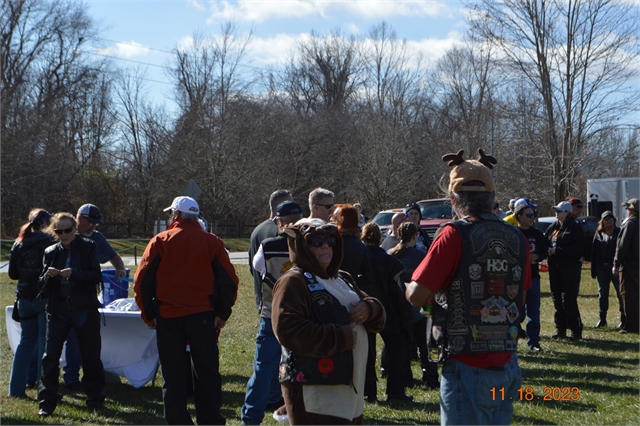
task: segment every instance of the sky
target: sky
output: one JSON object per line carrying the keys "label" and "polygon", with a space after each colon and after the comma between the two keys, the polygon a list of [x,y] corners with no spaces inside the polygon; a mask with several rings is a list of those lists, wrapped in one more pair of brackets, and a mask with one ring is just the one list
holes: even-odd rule
{"label": "sky", "polygon": [[155,102],[169,102],[165,98],[170,96],[171,86],[163,68],[169,62],[171,49],[182,45],[195,34],[213,35],[221,33],[221,26],[228,22],[234,23],[238,35],[253,33],[246,63],[258,69],[286,63],[297,41],[314,31],[322,34],[338,28],[346,35],[366,36],[371,27],[385,21],[395,30],[398,38],[407,40],[412,50],[421,53],[427,61],[435,61],[453,46],[462,42],[466,29],[463,6],[460,1],[440,0],[241,0],[214,1],[194,0],[85,0],[89,14],[103,31],[100,36],[103,47],[98,54],[110,57],[121,67],[143,69],[146,73],[146,82],[151,99]]}

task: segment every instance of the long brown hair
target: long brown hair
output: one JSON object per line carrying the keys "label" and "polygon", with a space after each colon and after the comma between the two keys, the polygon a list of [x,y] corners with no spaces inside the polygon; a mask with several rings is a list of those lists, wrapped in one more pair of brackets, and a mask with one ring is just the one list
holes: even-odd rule
{"label": "long brown hair", "polygon": [[[597,232],[603,231],[605,229],[604,220],[607,218],[601,218],[598,224],[596,231]],[[614,225],[613,223],[614,229],[617,223],[617,220],[613,214],[610,215],[614,220]],[[609,215],[608,215],[605,217],[609,217]]]}
{"label": "long brown hair", "polygon": [[379,226],[374,222],[367,222],[363,227],[362,231],[361,240],[366,244],[378,246],[381,244],[381,232]]}
{"label": "long brown hair", "polygon": [[45,210],[40,208],[35,208],[30,211],[28,218],[30,220],[22,226],[16,239],[17,242],[21,242],[25,239],[29,237],[33,232],[37,232],[48,225],[51,218],[51,214]]}
{"label": "long brown hair", "polygon": [[406,252],[408,248],[406,245],[415,235],[419,233],[418,227],[412,222],[406,222],[402,223],[398,229],[398,235],[400,242],[396,246],[392,248],[390,254],[397,257],[402,257]]}

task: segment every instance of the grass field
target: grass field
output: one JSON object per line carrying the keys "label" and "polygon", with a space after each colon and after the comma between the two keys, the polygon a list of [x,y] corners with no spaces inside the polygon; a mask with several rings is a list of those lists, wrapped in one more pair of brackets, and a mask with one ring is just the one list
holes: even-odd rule
{"label": "grass field", "polygon": [[[598,321],[597,302],[597,286],[584,269],[579,304],[585,327],[583,340],[575,343],[553,341],[550,337],[553,331],[553,309],[545,273],[542,282],[542,353],[530,353],[521,340],[518,352],[523,378],[523,387],[532,387],[533,401],[515,402],[514,424],[556,424],[589,425],[640,424],[639,335],[620,335],[613,327],[595,330],[591,327]],[[220,339],[220,367],[223,378],[223,413],[229,424],[238,424],[247,381],[252,372],[254,341],[258,320],[253,303],[253,285],[246,265],[235,265],[241,280],[237,303],[232,316]],[[106,385],[106,409],[99,414],[88,413],[85,407],[82,393],[67,393],[53,416],[46,421],[58,424],[164,424],[161,390],[158,386],[162,380],[159,374],[154,389],[150,383],[139,389],[133,389],[123,378],[120,383]],[[439,424],[439,393],[423,388],[413,388],[406,391],[415,398],[413,403],[404,405],[389,405],[384,402],[365,404],[365,423],[370,424]],[[26,391],[31,400],[6,398],[12,357],[4,325],[0,329],[0,391],[2,424],[43,424],[36,414],[38,409],[35,389]],[[580,399],[571,401],[542,401],[546,388],[578,388]],[[5,306],[12,304],[15,286],[5,274],[0,274],[0,302]],[[617,301],[612,293],[610,302],[609,324],[617,325]],[[378,398],[384,400],[384,379],[378,382]],[[419,365],[413,362],[414,377],[419,377]],[[263,424],[278,424],[268,415]],[[190,407],[195,420],[195,410],[191,403]]]}

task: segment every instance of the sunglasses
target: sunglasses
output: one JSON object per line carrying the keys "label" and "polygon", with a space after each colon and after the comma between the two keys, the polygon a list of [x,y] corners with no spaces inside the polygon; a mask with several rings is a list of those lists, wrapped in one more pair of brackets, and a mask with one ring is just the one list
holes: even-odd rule
{"label": "sunglasses", "polygon": [[334,205],[335,204],[314,204],[316,205],[324,207],[327,209],[331,209]]}
{"label": "sunglasses", "polygon": [[72,227],[71,227],[64,229],[54,229],[54,232],[59,235],[63,234],[64,233],[71,233],[74,229],[73,225]]}
{"label": "sunglasses", "polygon": [[332,236],[327,238],[315,237],[309,239],[308,244],[313,247],[318,248],[322,247],[325,243],[330,247],[334,247],[336,244],[336,238]]}
{"label": "sunglasses", "polygon": [[528,218],[532,218],[536,215],[533,213],[529,213],[531,214],[526,214],[524,215]]}

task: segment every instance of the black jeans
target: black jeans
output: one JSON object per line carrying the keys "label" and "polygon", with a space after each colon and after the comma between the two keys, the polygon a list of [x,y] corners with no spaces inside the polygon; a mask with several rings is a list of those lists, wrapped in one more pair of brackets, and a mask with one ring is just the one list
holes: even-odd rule
{"label": "black jeans", "polygon": [[39,387],[38,398],[40,402],[40,408],[52,413],[56,407],[59,382],[59,362],[64,343],[72,327],[76,335],[79,346],[82,363],[83,376],[81,381],[87,396],[87,404],[90,408],[100,406],[104,400],[104,387],[105,383],[103,363],[100,358],[101,348],[100,321],[100,315],[97,309],[74,311],[70,310],[70,303],[60,301],[57,305],[55,314],[47,316],[47,331],[44,356],[42,361],[41,382]]}
{"label": "black jeans", "polygon": [[225,419],[220,413],[222,380],[219,371],[219,356],[216,331],[214,324],[214,315],[211,311],[173,318],[157,317],[157,343],[163,379],[163,397],[165,418],[168,424],[190,425],[194,423],[187,409],[187,380],[183,366],[188,362],[189,353],[185,351],[188,342],[190,346],[190,354],[193,365],[193,382],[197,424],[225,424]]}
{"label": "black jeans", "polygon": [[639,269],[637,264],[631,265],[627,265],[625,264],[620,274],[621,278],[620,285],[620,291],[626,318],[624,330],[631,332],[638,333],[640,328],[639,301],[640,296],[639,285]]}
{"label": "black jeans", "polygon": [[582,265],[580,261],[573,264],[567,264],[559,265],[549,263],[549,273],[550,289],[555,310],[554,319],[557,330],[562,333],[569,329],[576,333],[581,333],[583,327],[577,302],[580,287],[581,269]]}
{"label": "black jeans", "polygon": [[387,376],[386,391],[387,395],[391,395],[396,396],[405,394],[405,379],[403,373],[403,364],[407,358],[407,343],[402,333],[384,332],[379,333],[384,341],[385,353],[385,369]]}

